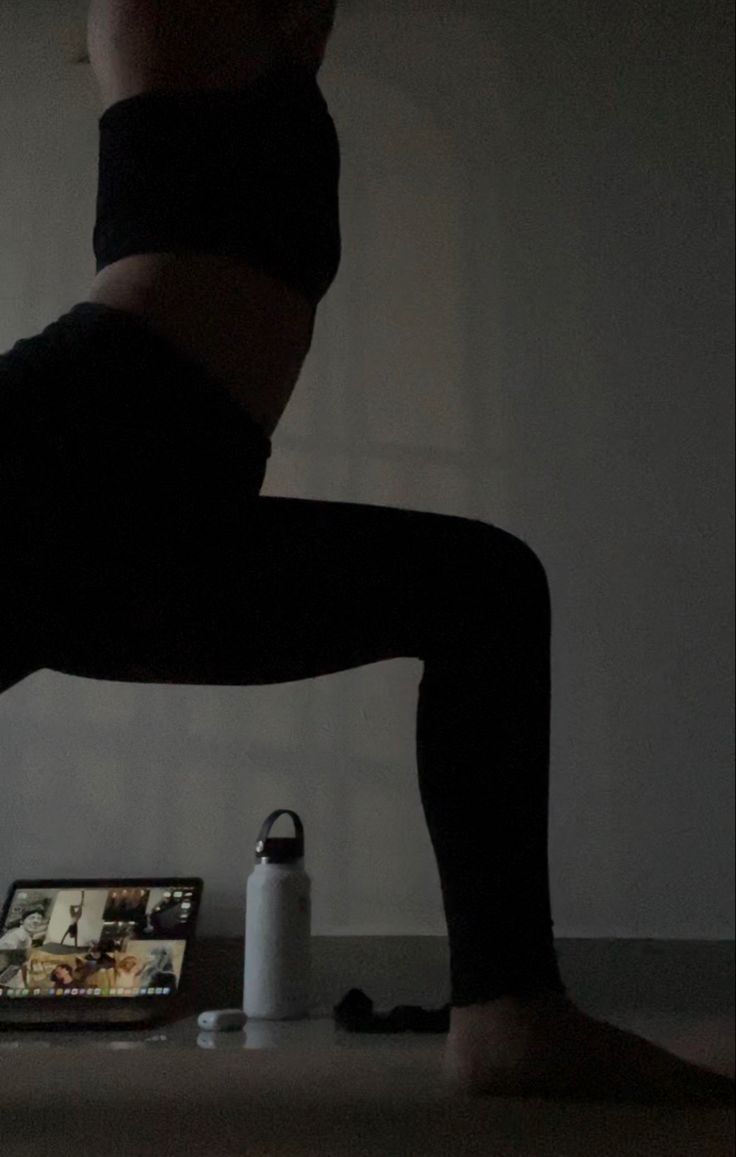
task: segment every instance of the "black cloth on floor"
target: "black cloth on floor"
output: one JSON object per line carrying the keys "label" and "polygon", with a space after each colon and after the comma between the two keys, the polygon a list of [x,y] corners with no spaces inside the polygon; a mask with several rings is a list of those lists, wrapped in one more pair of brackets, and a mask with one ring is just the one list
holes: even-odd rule
{"label": "black cloth on floor", "polygon": [[333,1008],[335,1022],[340,1027],[350,1032],[373,1033],[394,1033],[408,1031],[424,1033],[448,1033],[450,1026],[450,1007],[449,1003],[440,1009],[427,1010],[417,1006],[400,1005],[387,1013],[380,1014],[373,1011],[373,1002],[362,990],[351,989],[339,1004]]}

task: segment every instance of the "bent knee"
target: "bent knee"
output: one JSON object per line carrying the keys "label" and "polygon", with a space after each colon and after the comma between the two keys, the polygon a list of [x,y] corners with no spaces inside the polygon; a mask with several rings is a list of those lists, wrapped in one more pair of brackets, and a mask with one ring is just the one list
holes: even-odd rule
{"label": "bent knee", "polygon": [[493,577],[505,588],[522,588],[526,592],[539,592],[548,600],[550,596],[549,582],[546,567],[539,555],[526,541],[513,533],[483,520],[459,519],[463,524],[462,535],[467,543],[473,559],[472,569],[480,576]]}

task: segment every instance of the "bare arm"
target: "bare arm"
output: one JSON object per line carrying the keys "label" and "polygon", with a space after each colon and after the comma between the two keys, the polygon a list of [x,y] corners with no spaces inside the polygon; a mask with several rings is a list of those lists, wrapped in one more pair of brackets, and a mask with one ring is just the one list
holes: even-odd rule
{"label": "bare arm", "polygon": [[271,6],[277,13],[277,40],[283,43],[287,56],[309,66],[321,66],[326,50],[327,44],[333,30],[338,0],[278,0],[275,4],[272,0]]}

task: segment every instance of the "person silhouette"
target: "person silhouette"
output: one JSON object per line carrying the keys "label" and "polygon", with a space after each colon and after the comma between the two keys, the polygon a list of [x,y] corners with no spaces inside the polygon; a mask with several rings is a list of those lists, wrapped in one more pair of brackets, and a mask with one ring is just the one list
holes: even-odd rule
{"label": "person silhouette", "polygon": [[420,794],[440,877],[450,947],[451,1011],[448,1057],[462,1083],[480,1091],[630,1092],[730,1099],[733,1084],[579,1012],[568,997],[555,950],[548,870],[551,602],[545,564],[522,538],[482,520],[385,507],[261,495],[274,434],[312,345],[317,309],[337,276],[342,257],[339,203],[341,156],[337,130],[317,79],[336,8],[323,0],[211,0],[91,0],[88,51],[102,99],[95,250],[98,271],[87,298],[37,336],[20,341],[0,359],[0,468],[3,472],[3,593],[0,626],[0,691],[41,668],[88,678],[143,683],[254,686],[310,679],[402,657],[423,662],[415,728]]}
{"label": "person silhouette", "polygon": [[67,936],[73,937],[75,949],[78,947],[78,937],[79,921],[82,914],[84,903],[85,892],[82,890],[80,903],[77,905],[70,905],[69,911],[72,918],[72,922],[64,933],[60,943],[63,945]]}

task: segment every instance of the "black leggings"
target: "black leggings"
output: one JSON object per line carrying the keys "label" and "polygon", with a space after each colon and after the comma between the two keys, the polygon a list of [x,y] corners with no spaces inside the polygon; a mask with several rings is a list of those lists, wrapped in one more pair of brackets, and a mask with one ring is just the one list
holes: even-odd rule
{"label": "black leggings", "polygon": [[516,536],[482,521],[392,508],[260,496],[271,444],[217,382],[138,319],[101,305],[84,304],[0,359],[0,416],[6,561],[0,635],[0,688],[42,667],[77,676],[124,681],[249,686],[309,679],[399,657],[417,657],[424,665],[417,712],[417,757],[421,798],[438,864],[450,944],[452,1005],[563,989],[555,953],[548,873],[551,607],[546,573],[536,554]]}

